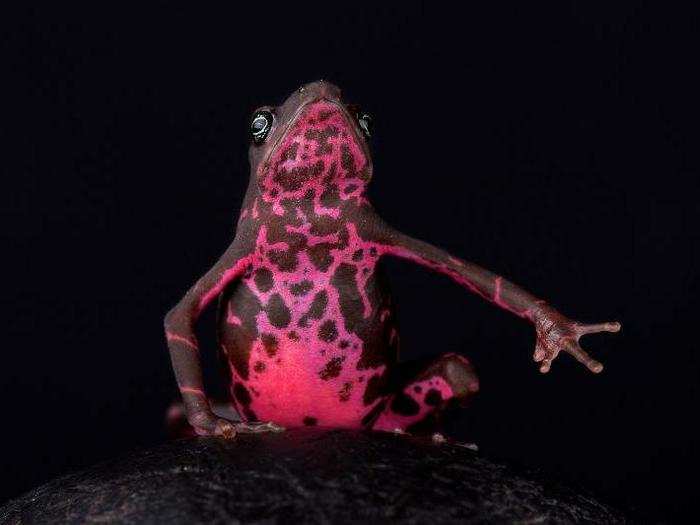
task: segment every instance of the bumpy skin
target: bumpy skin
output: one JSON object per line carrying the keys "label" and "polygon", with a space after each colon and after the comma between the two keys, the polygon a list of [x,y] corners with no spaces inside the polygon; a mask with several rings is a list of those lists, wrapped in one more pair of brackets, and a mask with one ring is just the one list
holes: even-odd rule
{"label": "bumpy skin", "polygon": [[298,89],[279,108],[264,108],[274,113],[274,124],[264,144],[250,146],[251,177],[234,241],[218,261],[166,316],[165,328],[172,361],[189,422],[199,434],[235,435],[237,431],[275,430],[275,425],[233,424],[214,415],[203,389],[199,350],[193,331],[198,316],[211,303],[219,297],[220,348],[230,369],[231,393],[236,408],[245,422],[268,421],[287,426],[314,425],[370,428],[380,430],[415,430],[427,427],[449,402],[465,401],[478,390],[478,380],[468,360],[453,354],[443,355],[421,369],[397,362],[399,341],[394,309],[380,260],[388,255],[407,259],[445,275],[489,301],[533,323],[538,334],[534,358],[545,373],[560,351],[568,352],[594,372],[601,372],[602,365],[587,355],[577,343],[581,335],[602,331],[617,332],[619,323],[584,325],[567,319],[545,303],[497,275],[397,231],[380,219],[366,198],[366,188],[373,172],[367,143],[352,111],[342,102],[338,88],[321,80]]}

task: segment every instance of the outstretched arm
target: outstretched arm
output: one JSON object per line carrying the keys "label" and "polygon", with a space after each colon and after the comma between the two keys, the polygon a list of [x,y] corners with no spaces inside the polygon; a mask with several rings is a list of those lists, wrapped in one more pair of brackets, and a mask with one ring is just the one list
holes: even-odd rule
{"label": "outstretched arm", "polygon": [[383,253],[413,261],[450,277],[458,283],[498,306],[532,322],[535,326],[537,337],[534,360],[540,364],[541,373],[549,372],[552,362],[562,350],[572,355],[594,373],[602,371],[603,365],[588,355],[580,346],[579,339],[583,335],[601,332],[618,332],[622,326],[616,322],[611,322],[592,324],[582,324],[568,319],[545,302],[505,279],[475,264],[454,257],[442,250],[425,242],[410,237],[392,228],[375,216],[367,221],[372,227],[374,240],[381,243]]}
{"label": "outstretched arm", "polygon": [[194,326],[201,313],[224,289],[228,284],[243,275],[250,263],[251,252],[238,235],[236,239],[212,268],[192,286],[176,306],[168,312],[165,318],[165,329],[167,341],[176,378],[183,400],[188,420],[199,435],[221,435],[231,438],[235,433],[233,425],[229,422],[216,416],[212,411],[203,387],[201,363],[198,344],[194,331]]}

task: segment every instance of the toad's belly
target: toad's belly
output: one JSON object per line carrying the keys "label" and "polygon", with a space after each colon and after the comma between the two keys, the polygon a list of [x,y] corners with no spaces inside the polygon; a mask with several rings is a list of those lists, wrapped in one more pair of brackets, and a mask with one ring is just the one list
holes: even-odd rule
{"label": "toad's belly", "polygon": [[349,348],[343,353],[328,347],[305,343],[303,333],[300,340],[280,340],[273,355],[269,355],[263,347],[256,345],[251,353],[252,366],[247,381],[234,372],[233,392],[238,407],[243,415],[253,416],[262,421],[271,420],[286,426],[319,425],[346,427],[359,427],[363,418],[377,402],[376,398],[369,403],[365,403],[367,386],[376,383],[385,367],[381,366],[365,370],[356,370],[360,356],[358,350]]}
{"label": "toad's belly", "polygon": [[349,286],[330,279],[326,282],[322,279],[267,283],[255,272],[223,294],[219,312],[219,334],[221,346],[231,370],[231,390],[239,413],[246,419],[270,420],[286,426],[317,425],[344,427],[361,427],[362,420],[379,401],[382,374],[396,359],[397,338],[387,294],[374,278],[368,279],[361,295],[354,280]]}

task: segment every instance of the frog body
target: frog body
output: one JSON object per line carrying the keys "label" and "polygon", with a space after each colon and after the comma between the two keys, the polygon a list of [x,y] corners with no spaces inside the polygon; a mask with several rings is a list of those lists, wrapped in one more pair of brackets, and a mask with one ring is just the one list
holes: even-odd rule
{"label": "frog body", "polygon": [[410,238],[385,224],[368,201],[366,190],[373,173],[368,141],[370,128],[369,116],[345,104],[337,87],[323,80],[302,86],[278,108],[264,107],[255,112],[251,127],[250,180],[233,242],[213,268],[198,281],[166,316],[166,337],[189,421],[198,433],[229,435],[255,427],[227,422],[213,414],[202,385],[198,345],[191,328],[202,310],[219,298],[219,344],[230,374],[231,401],[245,422],[269,421],[286,426],[314,425],[408,431],[431,427],[448,404],[466,402],[480,387],[470,361],[453,353],[437,357],[421,368],[399,362],[399,338],[395,310],[381,261],[388,256],[402,257],[446,275],[482,297],[534,323],[538,337],[534,358],[545,373],[560,350],[568,351],[596,373],[603,367],[578,346],[578,337],[589,332],[619,330],[617,322],[585,325],[568,320],[547,304],[500,277],[423,242]]}

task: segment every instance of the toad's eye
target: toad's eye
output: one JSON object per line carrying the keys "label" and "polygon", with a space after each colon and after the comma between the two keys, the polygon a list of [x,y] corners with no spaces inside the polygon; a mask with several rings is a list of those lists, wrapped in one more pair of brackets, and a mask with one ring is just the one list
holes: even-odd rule
{"label": "toad's eye", "polygon": [[371,137],[371,135],[373,128],[372,118],[369,113],[360,111],[357,115],[358,123],[363,132],[367,137]]}
{"label": "toad's eye", "polygon": [[264,142],[271,128],[273,121],[273,116],[270,111],[262,110],[264,111],[259,111],[254,114],[250,126],[250,133],[255,144],[260,144]]}

